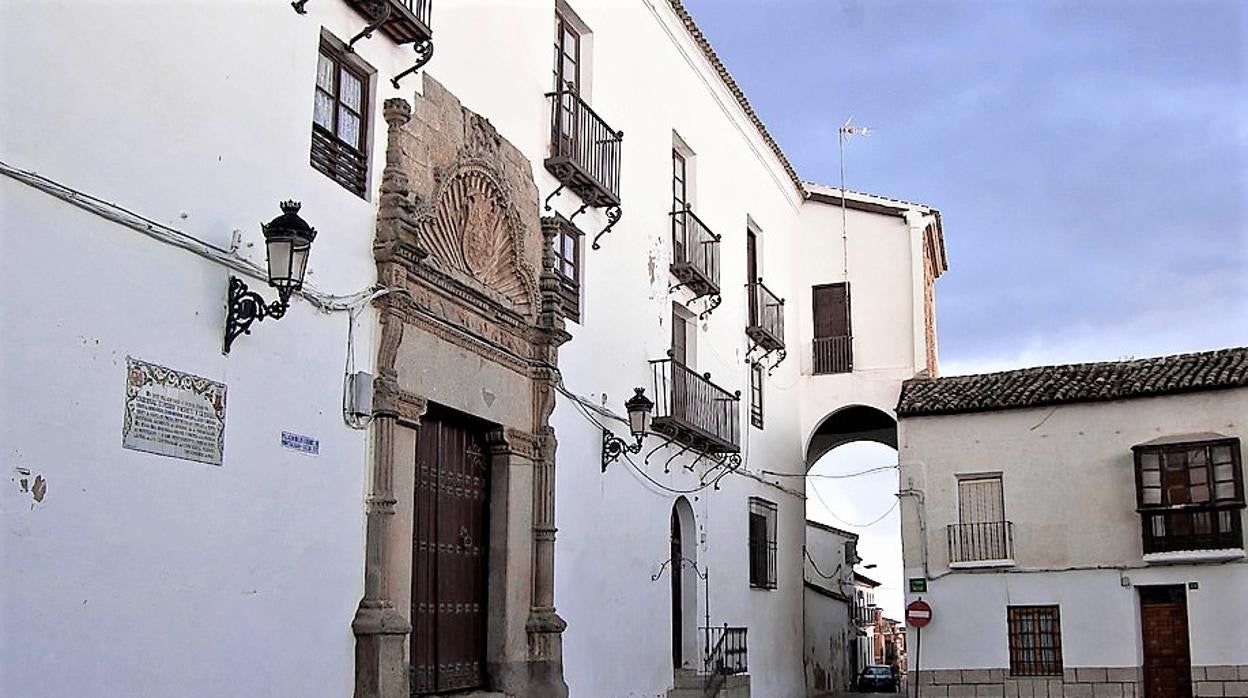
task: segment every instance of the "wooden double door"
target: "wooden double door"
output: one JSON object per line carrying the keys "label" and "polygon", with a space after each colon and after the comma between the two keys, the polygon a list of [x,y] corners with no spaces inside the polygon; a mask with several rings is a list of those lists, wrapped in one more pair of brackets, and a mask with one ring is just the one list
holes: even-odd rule
{"label": "wooden double door", "polygon": [[1143,672],[1145,698],[1192,698],[1188,619],[1185,590],[1183,586],[1139,586],[1143,656],[1144,663]]}
{"label": "wooden double door", "polygon": [[485,426],[466,416],[432,409],[421,421],[416,450],[411,609],[412,629],[410,650],[413,696],[486,687],[485,665],[487,609],[489,495],[490,467],[484,438]]}

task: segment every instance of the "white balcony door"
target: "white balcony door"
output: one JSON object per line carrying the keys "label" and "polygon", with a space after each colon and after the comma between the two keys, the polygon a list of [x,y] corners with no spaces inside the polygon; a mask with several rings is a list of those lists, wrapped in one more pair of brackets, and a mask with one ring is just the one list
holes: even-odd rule
{"label": "white balcony door", "polygon": [[964,524],[1001,522],[1005,520],[1002,480],[1000,476],[989,476],[987,477],[964,478],[959,481],[959,522]]}

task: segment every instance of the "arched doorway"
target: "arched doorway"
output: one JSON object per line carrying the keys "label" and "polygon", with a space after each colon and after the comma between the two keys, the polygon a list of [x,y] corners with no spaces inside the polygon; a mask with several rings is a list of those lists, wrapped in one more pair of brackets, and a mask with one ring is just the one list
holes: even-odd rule
{"label": "arched doorway", "polygon": [[670,528],[671,616],[672,620],[671,637],[673,670],[696,669],[698,660],[697,641],[697,585],[698,581],[696,525],[693,510],[688,500],[682,496],[677,499],[671,511]]}

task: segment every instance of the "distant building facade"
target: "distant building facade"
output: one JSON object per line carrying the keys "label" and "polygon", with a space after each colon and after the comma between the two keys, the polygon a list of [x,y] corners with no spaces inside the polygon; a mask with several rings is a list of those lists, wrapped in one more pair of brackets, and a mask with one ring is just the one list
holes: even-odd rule
{"label": "distant building facade", "polygon": [[[907,577],[927,580],[925,599],[933,608],[933,622],[922,631],[922,656],[910,661],[926,695],[979,695],[1168,697],[1248,694],[1248,562],[1245,558],[1243,444],[1248,435],[1248,347],[1193,354],[906,381],[899,405],[903,545]],[[919,651],[913,628],[907,645]]]}

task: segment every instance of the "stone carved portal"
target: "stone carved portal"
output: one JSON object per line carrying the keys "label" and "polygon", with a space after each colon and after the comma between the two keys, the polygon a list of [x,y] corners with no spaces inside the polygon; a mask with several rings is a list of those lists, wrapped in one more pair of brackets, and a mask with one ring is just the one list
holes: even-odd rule
{"label": "stone carved portal", "polygon": [[423,91],[411,104],[398,98],[385,102],[388,141],[374,249],[380,283],[395,291],[377,299],[381,325],[372,429],[372,468],[368,506],[364,596],[356,617],[356,697],[408,698],[411,687],[408,639],[411,631],[412,545],[416,448],[425,409],[435,403],[493,425],[486,438],[490,458],[486,666],[486,688],[511,696],[564,698],[568,692],[562,677],[561,636],[564,625],[553,603],[555,435],[548,422],[554,407],[558,347],[569,339],[559,312],[559,288],[551,244],[556,229],[542,225],[530,163],[483,118],[463,108],[456,98],[426,74]]}

